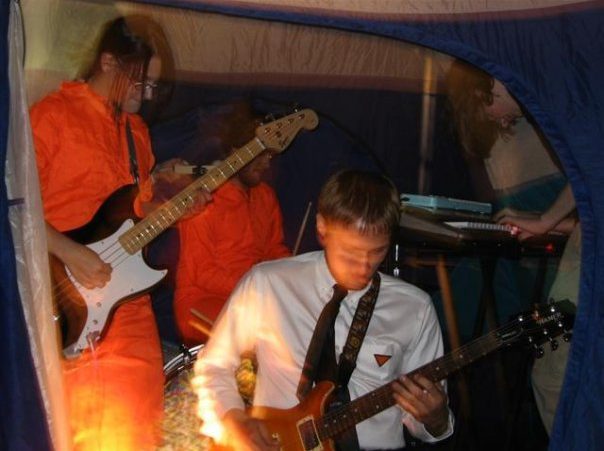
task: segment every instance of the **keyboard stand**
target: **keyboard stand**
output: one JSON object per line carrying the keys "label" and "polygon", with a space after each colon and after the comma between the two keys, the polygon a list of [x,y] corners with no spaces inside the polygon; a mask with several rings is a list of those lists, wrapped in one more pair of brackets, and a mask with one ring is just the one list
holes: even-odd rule
{"label": "keyboard stand", "polygon": [[[525,256],[539,258],[539,269],[534,286],[533,301],[541,300],[548,258],[560,256],[566,240],[564,236],[555,236],[533,239],[520,243],[508,232],[483,230],[473,231],[454,228],[443,223],[448,220],[459,221],[481,219],[486,222],[487,218],[465,217],[458,211],[451,216],[446,212],[427,212],[423,210],[404,208],[401,215],[400,232],[398,239],[399,252],[414,255],[403,259],[415,267],[433,267],[436,273],[438,285],[441,292],[447,336],[452,351],[462,345],[455,305],[447,263],[450,257],[476,257],[480,261],[483,285],[474,324],[473,337],[476,338],[498,326],[496,303],[493,284],[497,261],[502,257],[519,258]],[[495,384],[498,395],[505,405],[507,414],[505,420],[507,425],[513,426],[518,406],[522,398],[516,399],[520,393],[513,392],[511,398],[505,395],[510,393],[510,382],[506,378],[501,356],[497,353],[494,357]],[[463,370],[457,375],[456,385],[459,401],[459,411],[460,421],[470,419],[471,405],[466,375]]]}

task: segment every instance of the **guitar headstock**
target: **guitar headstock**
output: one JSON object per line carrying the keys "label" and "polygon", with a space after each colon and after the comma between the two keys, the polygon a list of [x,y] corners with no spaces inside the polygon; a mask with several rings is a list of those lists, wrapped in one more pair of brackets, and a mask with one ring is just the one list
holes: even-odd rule
{"label": "guitar headstock", "polygon": [[308,109],[304,109],[262,125],[256,128],[256,136],[263,144],[267,148],[273,151],[280,152],[287,148],[298,132],[302,129],[310,130],[316,128],[319,122],[317,115],[313,110]]}
{"label": "guitar headstock", "polygon": [[574,314],[575,306],[568,300],[553,303],[536,305],[533,311],[524,313],[517,315],[516,319],[497,329],[497,338],[506,344],[524,343],[533,348],[538,358],[543,354],[542,344],[548,342],[553,350],[557,349],[559,343],[554,338],[561,335],[566,342],[570,340],[572,326],[574,321]]}

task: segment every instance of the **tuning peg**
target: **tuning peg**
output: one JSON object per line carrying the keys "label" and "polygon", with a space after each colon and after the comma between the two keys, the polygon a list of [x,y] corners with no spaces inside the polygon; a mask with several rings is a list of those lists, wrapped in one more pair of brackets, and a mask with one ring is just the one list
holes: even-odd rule
{"label": "tuning peg", "polygon": [[548,337],[551,349],[553,351],[557,350],[559,346],[558,341],[552,337]]}
{"label": "tuning peg", "polygon": [[563,333],[562,337],[565,342],[570,342],[570,341],[572,337],[572,332],[566,331],[568,332]]}
{"label": "tuning peg", "polygon": [[530,348],[531,346],[533,351],[535,359],[536,358],[541,358],[544,354],[543,348],[529,336],[527,340]]}

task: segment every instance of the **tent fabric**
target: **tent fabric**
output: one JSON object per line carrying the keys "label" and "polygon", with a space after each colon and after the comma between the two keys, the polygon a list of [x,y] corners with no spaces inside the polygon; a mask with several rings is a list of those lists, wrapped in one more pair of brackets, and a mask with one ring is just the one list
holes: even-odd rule
{"label": "tent fabric", "polygon": [[243,11],[246,16],[252,15],[254,11],[304,12],[314,15],[333,16],[345,14],[361,17],[385,18],[390,21],[395,20],[401,15],[410,16],[415,16],[419,19],[431,14],[436,15],[463,15],[464,19],[469,14],[482,14],[486,13],[509,14],[522,13],[521,17],[526,17],[527,12],[534,11],[543,14],[544,10],[555,11],[569,5],[578,5],[582,3],[588,3],[589,0],[506,0],[484,1],[457,1],[435,0],[409,1],[375,0],[242,0],[177,0],[173,1],[159,0],[141,0],[142,2],[181,7],[198,8],[215,8],[221,12],[239,12]]}
{"label": "tent fabric", "polygon": [[[323,76],[322,84],[356,83],[366,87],[382,86],[410,74],[404,65],[397,66],[395,60],[413,59],[413,50],[408,50],[402,40],[416,43],[466,60],[488,71],[501,80],[529,111],[560,157],[576,198],[584,239],[580,299],[567,374],[550,446],[551,450],[596,450],[604,432],[601,427],[604,422],[604,350],[603,323],[604,275],[602,234],[604,230],[604,205],[598,196],[602,191],[604,169],[602,160],[604,87],[600,80],[604,67],[604,3],[600,1],[548,0],[451,1],[445,0],[418,0],[403,2],[381,0],[172,0],[148,0],[135,5],[124,2],[71,1],[68,8],[61,9],[62,0],[24,0],[26,28],[38,30],[28,40],[27,65],[34,76],[27,80],[32,102],[56,81],[75,76],[75,67],[69,67],[69,75],[65,77],[64,60],[44,59],[67,44],[50,32],[66,21],[80,21],[82,15],[73,14],[71,9],[80,4],[98,24],[123,11],[147,11],[158,5],[172,6],[159,12],[157,18],[181,25],[176,48],[186,48],[188,41],[196,42],[197,34],[204,33],[203,25],[191,36],[185,31],[194,14],[177,7],[218,14],[204,16],[218,39],[212,43],[213,61],[176,54],[182,74],[188,73],[192,80],[219,80],[227,73],[234,81],[261,84],[266,80],[284,85],[305,85],[307,67]],[[6,197],[4,190],[0,199],[2,284],[3,305],[14,309],[15,277],[10,233],[5,227]],[[358,47],[359,61],[352,57],[336,69],[318,59],[308,50],[326,41],[331,42],[337,55],[346,57]],[[276,53],[284,36],[288,42],[305,43],[286,65],[287,53],[244,59],[253,43],[261,50],[263,43]],[[234,16],[246,18],[247,42],[238,41],[228,26]],[[91,22],[81,21],[75,47],[94,31]],[[12,339],[24,345],[27,339],[26,331],[22,329],[12,331]],[[219,44],[227,47],[223,63],[212,69],[213,63],[220,55]],[[319,36],[300,41],[305,25]],[[31,382],[32,394],[38,391],[35,380],[20,377],[20,382]],[[6,380],[3,372],[1,385],[11,388],[15,378]],[[3,96],[12,88],[4,78],[1,91]],[[18,356],[30,354],[25,346],[16,350]],[[24,319],[11,316],[13,328]],[[355,45],[342,47],[350,30],[349,40]],[[422,80],[422,70],[416,72],[416,80]],[[276,41],[265,40],[277,32]],[[1,21],[3,34],[7,15]],[[196,73],[198,63],[205,72]],[[27,23],[37,18],[40,22],[33,25]],[[224,26],[230,31],[219,35]],[[49,15],[43,6],[51,5]],[[386,59],[393,64],[381,64]]]}
{"label": "tent fabric", "polygon": [[[205,14],[173,8],[159,8],[144,4],[104,5],[76,2],[76,6],[66,7],[61,1],[41,4],[25,3],[27,29],[37,31],[28,33],[27,79],[30,102],[34,102],[64,79],[71,79],[77,76],[79,67],[88,50],[79,48],[80,42],[92,42],[96,36],[99,24],[120,13],[138,13],[149,14],[161,22],[170,40],[178,79],[198,83],[224,83],[245,85],[344,87],[406,90],[418,92],[422,89],[424,53],[430,52],[434,60],[435,70],[442,74],[452,58],[404,42],[367,34],[355,34],[327,27],[315,28],[309,34],[309,27],[298,24],[240,18],[233,30],[233,17],[220,14]],[[64,26],[58,25],[72,18],[75,11],[80,12],[77,25]]]}
{"label": "tent fabric", "polygon": [[[15,93],[9,89],[9,69],[15,60],[14,48],[9,48],[9,39],[3,39],[0,43],[0,121],[0,178],[1,182],[0,187],[0,303],[2,310],[0,317],[0,338],[1,354],[5,362],[0,370],[0,389],[2,402],[0,408],[0,448],[7,450],[42,450],[51,449],[51,444],[44,407],[33,359],[18,287],[13,236],[14,230],[9,219],[19,215],[23,198],[9,196],[7,180],[14,175],[7,163],[7,154],[10,125],[27,118],[9,116],[11,95]],[[1,0],[0,5],[0,29],[3,36],[9,37],[14,29],[10,27],[9,20],[14,12],[11,0]]]}
{"label": "tent fabric", "polygon": [[[564,10],[559,14],[548,15],[543,18],[532,17],[527,20],[498,20],[495,16],[483,21],[429,21],[395,24],[379,22],[364,22],[347,19],[286,15],[289,21],[335,26],[359,31],[372,32],[413,41],[465,59],[488,71],[505,83],[513,94],[525,105],[559,154],[575,194],[584,232],[583,276],[580,292],[580,303],[567,375],[550,449],[596,449],[604,418],[602,402],[602,338],[598,332],[601,328],[602,288],[600,265],[593,265],[603,251],[595,238],[602,231],[596,219],[602,214],[601,207],[591,199],[590,192],[597,193],[601,180],[601,161],[596,157],[602,141],[602,117],[599,107],[604,99],[604,91],[597,79],[603,68],[602,22],[604,18],[601,3],[593,5],[593,9]],[[280,14],[268,11],[264,14],[270,19],[278,19]],[[257,11],[254,16],[262,18],[263,12]],[[199,2],[209,7],[212,2]]]}
{"label": "tent fabric", "polygon": [[[602,370],[604,357],[603,338],[599,332],[602,328],[602,297],[604,289],[604,271],[598,261],[604,256],[601,241],[596,240],[603,230],[601,221],[604,205],[595,201],[596,193],[601,192],[603,161],[598,155],[603,139],[603,119],[601,109],[604,99],[604,88],[598,79],[604,68],[604,42],[602,38],[604,13],[602,1],[588,4],[577,3],[578,8],[564,8],[541,17],[532,13],[527,20],[489,15],[480,20],[464,21],[458,17],[448,20],[446,16],[419,21],[386,22],[300,13],[285,13],[267,8],[254,10],[228,5],[221,12],[292,22],[334,27],[383,35],[416,42],[466,60],[486,70],[503,82],[528,110],[542,130],[561,159],[574,192],[582,225],[584,244],[579,308],[575,322],[575,329],[567,373],[550,446],[551,450],[594,449],[604,433],[599,426],[604,423]],[[217,10],[216,2],[182,2],[206,10]]]}

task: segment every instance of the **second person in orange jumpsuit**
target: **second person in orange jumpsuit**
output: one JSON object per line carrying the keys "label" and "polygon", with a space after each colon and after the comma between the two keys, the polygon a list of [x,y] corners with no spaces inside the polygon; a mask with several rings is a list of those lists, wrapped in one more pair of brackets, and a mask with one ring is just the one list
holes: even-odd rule
{"label": "second person in orange jumpsuit", "polygon": [[[190,346],[207,341],[207,336],[190,323],[199,320],[190,312],[195,309],[211,321],[215,320],[231,292],[241,277],[253,264],[290,255],[289,251],[283,243],[282,216],[276,195],[271,187],[262,181],[263,175],[269,167],[271,155],[270,151],[265,151],[241,170],[213,194],[213,200],[203,213],[179,224],[180,242],[180,252],[176,277],[174,304],[176,323],[184,343]],[[232,105],[232,111],[219,127],[222,153],[225,157],[254,138],[254,132],[258,124],[248,103],[239,102]]]}

